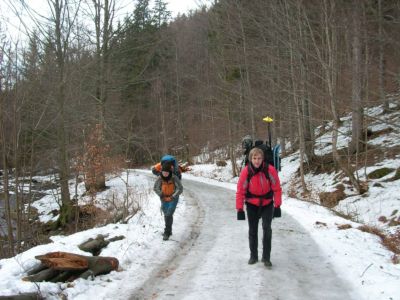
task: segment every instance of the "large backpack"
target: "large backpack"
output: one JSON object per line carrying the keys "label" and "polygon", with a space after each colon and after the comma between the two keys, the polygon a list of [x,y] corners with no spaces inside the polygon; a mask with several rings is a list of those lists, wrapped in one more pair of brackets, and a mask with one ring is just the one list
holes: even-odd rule
{"label": "large backpack", "polygon": [[245,136],[242,141],[242,146],[244,150],[244,158],[242,162],[241,169],[247,165],[249,161],[248,160],[248,155],[251,149],[255,147],[259,148],[263,151],[264,155],[264,162],[271,165],[275,167],[275,168],[278,172],[281,171],[280,147],[280,145],[275,145],[272,149],[266,141],[265,143],[261,140],[256,140],[253,146],[253,142],[250,136]]}
{"label": "large backpack", "polygon": [[277,171],[281,171],[281,166],[280,161],[281,163],[280,154],[280,145],[275,145],[271,150],[271,147],[265,141],[265,143],[261,140],[257,140],[256,139],[254,148],[255,147],[259,148],[263,151],[264,155],[264,162],[273,166],[274,166]]}

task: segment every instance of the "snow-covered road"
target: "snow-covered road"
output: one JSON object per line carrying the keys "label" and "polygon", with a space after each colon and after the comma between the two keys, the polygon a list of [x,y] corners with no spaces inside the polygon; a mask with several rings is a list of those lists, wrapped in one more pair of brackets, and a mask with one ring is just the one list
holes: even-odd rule
{"label": "snow-covered road", "polygon": [[[193,218],[193,226],[187,229],[191,231],[189,240],[177,242],[176,255],[171,256],[167,261],[163,262],[161,268],[153,273],[142,286],[132,291],[130,299],[293,299],[358,299],[357,295],[335,273],[327,259],[309,235],[293,218],[286,214],[283,205],[283,218],[273,220],[273,242],[271,260],[273,264],[273,269],[266,269],[261,262],[254,265],[248,265],[247,261],[249,257],[247,234],[247,221],[237,221],[234,201],[235,195],[233,191],[223,188],[184,179],[184,195],[188,204],[198,204],[199,208],[198,214],[188,215],[188,218]],[[172,243],[177,241],[167,241]]]}

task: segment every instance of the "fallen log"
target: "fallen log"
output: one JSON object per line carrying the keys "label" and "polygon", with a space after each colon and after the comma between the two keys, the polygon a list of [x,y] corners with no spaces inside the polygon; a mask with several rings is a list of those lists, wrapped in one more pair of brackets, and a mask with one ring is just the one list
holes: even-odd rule
{"label": "fallen log", "polygon": [[89,257],[65,252],[53,252],[43,255],[35,256],[35,258],[41,261],[41,263],[45,265],[50,268],[57,270],[82,270],[87,269],[89,265],[88,261]]}
{"label": "fallen log", "polygon": [[109,243],[109,241],[106,241],[104,236],[100,234],[95,239],[91,238],[89,238],[89,239],[78,246],[80,250],[91,253],[94,255],[98,255],[100,252],[102,248],[106,247]]}
{"label": "fallen log", "polygon": [[52,282],[56,283],[57,282],[70,282],[74,280],[80,276],[80,275],[86,271],[82,270],[74,271],[76,270],[71,270],[69,271],[63,271],[61,272],[56,276],[50,279],[49,281]]}
{"label": "fallen log", "polygon": [[81,278],[87,279],[90,275],[95,276],[109,273],[110,272],[118,269],[119,262],[117,258],[111,257],[104,257],[98,256],[100,257],[92,257],[88,260],[89,264],[89,267],[87,271],[79,276]]}
{"label": "fallen log", "polygon": [[30,270],[27,273],[27,275],[32,275],[38,273],[43,270],[49,267],[47,267],[47,266],[41,263],[35,266]]}
{"label": "fallen log", "polygon": [[51,269],[47,268],[35,274],[33,274],[23,278],[22,280],[27,281],[36,282],[49,281],[60,273],[60,271],[58,270]]}
{"label": "fallen log", "polygon": [[0,299],[3,300],[39,300],[43,299],[39,294],[33,293],[22,293],[22,294],[7,296],[0,296]]}
{"label": "fallen log", "polygon": [[90,238],[86,241],[82,243],[78,246],[80,250],[91,253],[95,256],[99,254],[104,247],[105,247],[111,242],[123,239],[126,237],[122,236],[118,236],[111,238],[107,240],[104,238],[106,237],[100,234],[95,238],[96,239]]}
{"label": "fallen log", "polygon": [[[51,252],[44,255],[40,255],[35,257],[41,261],[40,266],[35,266],[32,270],[28,271],[29,276],[24,277],[23,280],[27,281],[38,282],[42,281],[61,282],[72,281],[79,277],[85,279],[110,272],[118,269],[119,263],[118,259],[113,257],[91,256],[85,256],[72,253],[62,252]],[[46,268],[42,269],[44,265]],[[39,271],[36,273],[33,271]]]}

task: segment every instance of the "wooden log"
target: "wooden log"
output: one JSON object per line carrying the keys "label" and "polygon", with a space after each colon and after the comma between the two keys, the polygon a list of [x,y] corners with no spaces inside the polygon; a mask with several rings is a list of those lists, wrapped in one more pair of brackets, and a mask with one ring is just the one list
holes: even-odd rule
{"label": "wooden log", "polygon": [[48,269],[43,270],[38,273],[28,276],[25,277],[21,280],[35,282],[48,281],[52,279],[52,278],[56,276],[61,272],[58,270],[52,269],[48,268]]}
{"label": "wooden log", "polygon": [[57,270],[84,270],[88,268],[88,257],[71,253],[63,252],[52,252],[44,255],[40,255],[35,257],[37,259],[41,261],[45,265],[50,268]]}
{"label": "wooden log", "polygon": [[124,239],[126,237],[124,236],[120,235],[122,236],[116,236],[107,240],[108,242],[112,242]]}
{"label": "wooden log", "polygon": [[114,270],[118,270],[119,263],[118,259],[113,257],[91,257],[89,260],[89,270],[83,273],[78,277],[86,279],[90,276],[95,276],[105,274],[107,274]]}
{"label": "wooden log", "polygon": [[51,252],[44,255],[35,256],[43,263],[41,264],[48,267],[48,268],[24,278],[22,280],[35,282],[38,281],[43,281],[60,282],[71,281],[79,277],[87,279],[90,275],[95,276],[108,273],[118,269],[119,263],[118,259],[113,257],[89,256],[78,255],[76,254],[64,252]]}
{"label": "wooden log", "polygon": [[0,296],[0,299],[3,300],[39,300],[43,299],[39,294],[33,293],[22,293],[22,294],[7,296]]}
{"label": "wooden log", "polygon": [[50,282],[69,282],[74,280],[79,277],[82,273],[87,272],[84,270],[70,270],[68,271],[63,271],[59,274],[50,280]]}
{"label": "wooden log", "polygon": [[47,266],[41,263],[37,265],[36,265],[31,269],[28,271],[27,270],[27,275],[32,275],[38,273],[43,270],[49,267],[47,267]]}
{"label": "wooden log", "polygon": [[86,241],[82,243],[78,246],[80,250],[91,253],[94,255],[98,255],[100,252],[102,248],[106,247],[109,243],[109,241],[106,241],[104,236],[102,235],[98,235],[95,239],[91,238],[90,238]]}

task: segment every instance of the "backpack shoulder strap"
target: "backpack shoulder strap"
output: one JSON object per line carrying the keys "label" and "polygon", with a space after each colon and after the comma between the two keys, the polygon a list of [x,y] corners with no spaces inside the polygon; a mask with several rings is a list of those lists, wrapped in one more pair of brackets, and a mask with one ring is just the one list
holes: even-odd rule
{"label": "backpack shoulder strap", "polygon": [[[271,181],[270,179],[269,170],[268,172],[269,164],[267,163],[266,162],[262,170],[267,180]],[[251,167],[250,168],[249,163],[246,167],[248,168],[247,183],[249,183],[251,179],[255,174]]]}
{"label": "backpack shoulder strap", "polygon": [[273,197],[273,193],[271,185],[271,180],[268,169],[269,168],[269,164],[265,164],[262,170],[265,176],[267,181],[269,181],[271,190],[267,194],[263,195],[254,195],[249,192],[249,184],[251,179],[255,174],[249,165],[247,166],[248,170],[247,183],[246,197],[249,198],[255,198],[253,197],[260,198],[264,198],[268,199]]}
{"label": "backpack shoulder strap", "polygon": [[269,164],[267,163],[266,162],[263,168],[263,172],[267,180],[271,182],[271,180],[269,172]]}
{"label": "backpack shoulder strap", "polygon": [[250,166],[249,162],[245,167],[247,168],[247,173],[248,171],[247,178],[247,190],[251,179],[255,174],[251,167]]}

